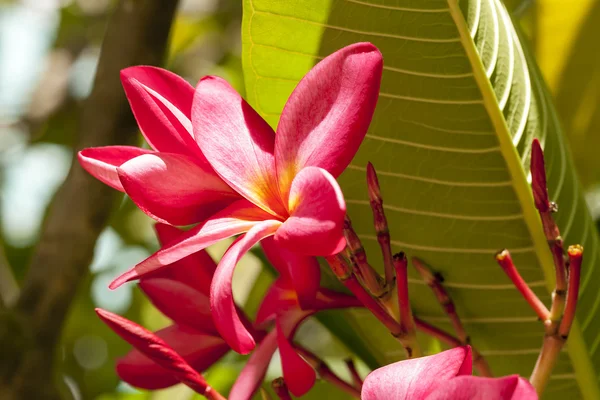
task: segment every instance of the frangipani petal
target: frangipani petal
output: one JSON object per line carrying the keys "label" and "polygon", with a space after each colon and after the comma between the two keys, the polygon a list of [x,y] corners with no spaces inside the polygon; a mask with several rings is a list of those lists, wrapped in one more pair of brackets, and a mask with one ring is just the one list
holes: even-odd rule
{"label": "frangipani petal", "polygon": [[284,278],[289,279],[297,295],[300,306],[304,309],[310,308],[313,304],[318,290],[320,286],[321,271],[317,260],[313,257],[301,255],[287,250],[276,244],[273,238],[267,238],[261,242],[263,248],[268,259]]}
{"label": "frangipani petal", "polygon": [[256,347],[256,348],[249,358],[232,388],[229,394],[229,400],[247,400],[251,399],[263,380],[272,357],[277,347],[277,330],[272,330]]}
{"label": "frangipani petal", "polygon": [[208,220],[181,235],[176,242],[164,247],[117,278],[109,285],[109,289],[114,289],[131,280],[138,279],[155,272],[166,266],[176,262],[209,246],[221,240],[247,231],[259,222],[272,217],[243,198],[235,202],[218,213]]}
{"label": "frangipani petal", "polygon": [[292,183],[289,199],[290,216],[277,232],[274,238],[277,244],[287,248],[296,253],[308,255],[325,256],[338,253],[344,248],[346,243],[343,234],[343,226],[346,207],[340,187],[332,176],[325,170],[315,167],[306,167],[297,175]]}
{"label": "frangipani petal", "polygon": [[275,318],[279,314],[294,308],[298,308],[298,298],[288,278],[280,277],[271,285],[263,298],[258,310],[255,322],[256,325],[260,325]]}
{"label": "frangipani petal", "polygon": [[401,361],[382,367],[370,373],[366,378],[362,387],[361,398],[365,400],[413,400],[424,399],[441,384],[457,376],[464,375],[472,375],[472,355],[470,346],[462,346],[430,356]]}
{"label": "frangipani petal", "polygon": [[[180,355],[197,371],[204,371],[222,357],[231,349],[221,338],[176,325],[172,325],[155,333],[155,335],[170,345],[176,353]],[[122,380],[136,387],[153,390],[171,386],[179,382],[169,370],[165,369],[135,348],[118,361],[116,367],[117,373]]]}
{"label": "frangipani petal", "polygon": [[120,191],[124,192],[124,189],[118,177],[117,168],[124,163],[132,159],[145,154],[153,153],[153,151],[131,146],[105,146],[107,147],[87,148],[78,153],[78,160],[81,166],[89,173],[97,179],[109,186]]}
{"label": "frangipani petal", "polygon": [[174,322],[178,324],[191,327],[201,332],[218,335],[215,327],[212,318],[208,296],[183,283],[173,280],[160,278],[141,279],[139,285],[155,307]]}
{"label": "frangipani petal", "polygon": [[234,268],[243,255],[260,240],[273,234],[282,223],[274,220],[267,220],[257,224],[233,243],[222,258],[213,277],[210,296],[211,309],[216,327],[221,335],[233,350],[241,354],[248,354],[255,346],[254,339],[238,316],[232,290],[232,283]]}
{"label": "frangipani petal", "polygon": [[150,145],[158,151],[190,155],[203,159],[202,154],[192,135],[191,112],[194,90],[193,86],[177,75],[171,72],[160,68],[149,66],[136,66],[121,70],[121,81],[132,110],[142,133]]}
{"label": "frangipani petal", "polygon": [[277,320],[277,341],[281,359],[283,374],[287,385],[291,393],[297,397],[302,396],[308,392],[314,385],[316,378],[316,374],[312,366],[305,361],[295,350],[284,331],[279,320]]}
{"label": "frangipani petal", "polygon": [[208,167],[197,163],[195,159],[187,156],[169,153],[155,153],[139,156],[129,161],[117,168],[120,180],[126,192],[141,210],[159,221],[177,225],[187,225],[199,222],[230,204],[240,197],[230,187],[218,177],[212,174]]}
{"label": "frangipani petal", "polygon": [[284,199],[294,176],[306,166],[316,166],[326,170],[336,177],[345,169],[354,156],[365,135],[372,118],[378,97],[383,65],[382,55],[376,47],[369,43],[357,43],[337,51],[324,59],[312,68],[300,82],[288,100],[281,115],[276,135],[275,154],[280,189]]}
{"label": "frangipani petal", "polygon": [[123,339],[131,344],[142,353],[167,370],[181,382],[185,384],[198,393],[202,394],[206,392],[207,384],[203,377],[195,370],[176,352],[163,340],[151,332],[135,323],[120,316],[98,308],[96,308],[96,312],[101,319],[116,333]]}
{"label": "frangipani petal", "polygon": [[274,132],[270,127],[224,79],[209,76],[202,79],[197,86],[193,104],[192,117],[195,137],[204,154],[218,174],[233,188],[244,197],[271,214],[282,218],[286,216],[285,206],[280,199],[276,177],[273,151],[274,145]]}
{"label": "frangipani petal", "polygon": [[[192,287],[207,296],[208,296],[213,275],[216,268],[216,264],[209,254],[205,250],[201,250],[184,258],[157,272],[153,277],[160,277],[169,279],[173,279]],[[173,226],[165,224],[157,223],[155,229],[161,245],[163,247],[176,243],[178,238],[182,236],[185,232]]]}
{"label": "frangipani petal", "polygon": [[487,378],[471,376],[460,376],[443,383],[432,393],[427,398],[427,400],[443,400],[447,399],[460,400],[538,400],[537,392],[527,380],[517,375],[512,375],[499,378]]}

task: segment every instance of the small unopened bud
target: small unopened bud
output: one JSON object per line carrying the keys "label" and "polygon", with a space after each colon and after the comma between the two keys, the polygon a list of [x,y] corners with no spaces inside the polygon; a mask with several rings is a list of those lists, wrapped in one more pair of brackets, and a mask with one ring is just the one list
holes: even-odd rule
{"label": "small unopened bud", "polygon": [[367,181],[370,201],[374,201],[381,202],[381,193],[377,175],[374,167],[371,162],[368,162],[367,167]]}
{"label": "small unopened bud", "polygon": [[535,205],[539,212],[548,212],[550,208],[550,202],[548,196],[546,174],[545,170],[544,155],[540,143],[538,139],[534,139],[532,146],[530,168],[532,177],[532,181],[531,185],[534,199]]}

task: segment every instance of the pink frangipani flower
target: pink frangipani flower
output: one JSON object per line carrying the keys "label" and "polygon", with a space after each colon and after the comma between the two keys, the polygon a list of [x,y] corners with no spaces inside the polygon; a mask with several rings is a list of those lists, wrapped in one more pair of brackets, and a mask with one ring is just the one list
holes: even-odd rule
{"label": "pink frangipani flower", "polygon": [[[231,349],[217,331],[211,316],[208,296],[210,285],[216,264],[204,250],[185,258],[164,269],[141,280],[139,286],[157,309],[172,320],[172,324],[154,333],[155,337],[165,342],[196,371],[201,373],[225,355]],[[158,389],[172,386],[180,381],[170,368],[163,367],[139,347],[146,340],[151,336],[122,335],[123,330],[143,332],[135,328],[136,324],[121,317],[111,317],[108,325],[136,348],[117,361],[116,369],[120,378],[133,386],[146,389]],[[178,236],[182,231],[172,226],[157,223],[156,230],[160,241],[164,246]],[[106,312],[100,311],[100,316],[106,316]]]}
{"label": "pink frangipani flower", "polygon": [[[171,386],[182,381],[201,393],[206,390],[200,374],[224,356],[231,348],[220,336],[211,318],[208,291],[216,265],[206,251],[200,251],[141,279],[139,285],[154,306],[173,321],[172,325],[153,333],[135,323],[117,315],[98,309],[97,313],[109,327],[134,347],[127,355],[117,361],[116,370],[121,379],[136,387],[153,390]],[[285,378],[292,393],[297,396],[303,395],[311,389],[316,379],[315,370],[297,352],[292,342],[295,333],[302,322],[318,311],[362,306],[355,297],[321,288],[317,278],[310,309],[301,306],[299,298],[292,285],[288,271],[298,267],[305,267],[313,270],[312,274],[318,273],[318,264],[314,258],[309,262],[283,249],[276,245],[272,238],[267,238],[262,244],[269,259],[281,274],[267,292],[260,307],[254,324],[247,320],[242,310],[237,311],[244,320],[244,325],[252,332],[258,344],[234,385],[229,396],[230,400],[250,400],[263,380],[274,352],[278,348]],[[161,244],[167,244],[181,233],[178,229],[169,225],[157,224],[156,228]],[[300,259],[303,265],[291,265]]]}
{"label": "pink frangipani flower", "polygon": [[472,376],[472,355],[470,345],[452,349],[430,356],[406,360],[385,366],[370,373],[365,380],[362,388],[361,399],[366,400],[439,400],[443,399],[464,400],[534,400],[538,398],[535,390],[528,381],[516,375],[497,378],[484,378]]}
{"label": "pink frangipani flower", "polygon": [[[124,190],[140,208],[155,219],[177,225],[200,223],[192,229],[118,278],[111,285],[111,289],[160,269],[227,237],[242,234],[227,251],[218,266],[212,282],[210,300],[216,327],[222,336],[235,351],[245,354],[254,349],[255,341],[237,315],[231,285],[235,265],[252,246],[267,237],[273,236],[278,245],[298,254],[325,256],[337,253],[346,245],[342,231],[346,207],[340,188],[335,179],[350,163],[365,135],[377,102],[382,71],[382,55],[371,43],[359,43],[344,48],[323,59],[300,82],[285,105],[276,133],[223,79],[208,76],[200,81],[191,100],[189,87],[179,78],[160,70],[143,67],[127,72],[124,86],[143,133],[157,152],[141,152],[132,148],[88,149],[80,153],[80,161],[88,171],[113,187]],[[301,268],[294,275],[303,274]]]}
{"label": "pink frangipani flower", "polygon": [[[270,262],[280,275],[268,290],[258,310],[255,325],[259,328],[269,325],[274,322],[275,326],[257,346],[235,383],[230,393],[230,400],[244,400],[257,390],[267,369],[270,359],[278,347],[284,377],[289,390],[296,397],[302,396],[308,392],[315,383],[316,375],[314,368],[296,352],[292,341],[297,330],[302,322],[319,311],[363,306],[357,298],[320,287],[318,263],[314,257],[299,256],[278,246],[273,238],[266,238],[261,244]],[[307,276],[316,278],[302,288],[314,291],[310,301],[302,300],[293,283],[291,272],[301,267],[308,270]]]}

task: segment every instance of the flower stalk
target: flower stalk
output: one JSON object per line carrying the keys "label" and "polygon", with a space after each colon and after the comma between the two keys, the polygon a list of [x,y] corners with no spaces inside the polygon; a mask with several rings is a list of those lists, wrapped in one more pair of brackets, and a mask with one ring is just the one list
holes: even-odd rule
{"label": "flower stalk", "polygon": [[313,367],[321,379],[337,387],[341,390],[356,398],[360,398],[360,386],[357,387],[347,382],[336,375],[322,359],[307,349],[296,344],[294,347],[299,354]]}
{"label": "flower stalk", "polygon": [[[443,280],[439,274],[434,274],[424,261],[414,256],[411,261],[413,265],[426,283],[432,290],[436,298],[449,318],[457,337],[451,335],[444,331],[419,320],[418,328],[441,341],[453,347],[470,345],[470,338],[467,333],[457,312],[453,300],[443,285]],[[472,347],[474,365],[480,376],[489,377],[493,376],[491,370],[484,357],[480,354],[476,348]]]}
{"label": "flower stalk", "polygon": [[[453,348],[463,346],[462,342],[456,337],[447,332],[428,323],[416,317],[414,317],[416,328],[420,331],[428,335],[437,339],[441,342]],[[470,346],[472,351],[473,359],[473,363],[479,375],[483,377],[492,377],[493,375],[487,362],[481,353],[477,351],[474,347]]]}
{"label": "flower stalk", "polygon": [[382,322],[394,337],[399,340],[406,352],[408,358],[412,358],[413,350],[412,343],[407,339],[406,335],[399,322],[395,320],[381,304],[381,303],[372,296],[361,284],[341,255],[325,257],[331,269],[338,278],[361,302],[374,316]]}
{"label": "flower stalk", "polygon": [[541,321],[545,321],[550,317],[550,312],[548,309],[538,297],[529,287],[519,273],[514,264],[510,253],[506,248],[497,253],[495,257],[497,262],[525,299]]}
{"label": "flower stalk", "polygon": [[558,227],[551,214],[558,210],[557,205],[549,200],[543,153],[540,143],[536,138],[532,144],[531,167],[532,181],[531,185],[535,206],[539,213],[544,232],[554,261],[556,281],[550,310],[544,305],[528,286],[518,272],[507,250],[503,250],[496,254],[497,261],[538,316],[544,323],[545,333],[542,347],[535,366],[529,380],[540,398],[550,378],[551,373],[557,362],[560,353],[565,344],[575,316],[579,290],[583,247],[579,245],[569,246],[568,251],[569,265],[565,261],[563,242]]}
{"label": "flower stalk", "polygon": [[292,400],[292,399],[287,386],[283,378],[281,377],[274,379],[272,382],[272,387],[275,393],[278,397],[281,400]]}
{"label": "flower stalk", "polygon": [[556,285],[552,295],[552,302],[548,319],[551,321],[552,325],[549,329],[553,330],[560,320],[563,313],[566,300],[567,282],[567,274],[564,255],[563,244],[559,229],[551,215],[559,210],[557,204],[549,200],[543,152],[539,140],[535,139],[532,144],[532,149],[530,167],[532,178],[531,184],[535,207],[538,210],[546,238],[552,253],[555,267],[555,273]]}
{"label": "flower stalk", "polygon": [[377,298],[381,298],[386,297],[388,293],[388,289],[380,276],[368,262],[365,250],[355,231],[353,230],[350,218],[346,215],[344,222],[344,235],[347,244],[346,251],[354,267],[354,273],[360,280],[371,295]]}
{"label": "flower stalk", "polygon": [[374,166],[369,162],[367,165],[367,182],[370,201],[370,205],[372,209],[374,224],[378,242],[380,246],[383,257],[386,287],[391,288],[394,286],[394,281],[395,277],[391,246],[391,240],[387,220],[384,211],[380,187],[377,175]]}
{"label": "flower stalk", "polygon": [[415,325],[410,304],[408,289],[407,265],[408,261],[405,253],[401,252],[393,256],[393,263],[396,274],[396,281],[398,296],[398,300],[400,319],[400,326],[405,333],[408,341],[412,342],[413,353],[413,357],[418,357],[422,355],[421,349],[417,340]]}
{"label": "flower stalk", "polygon": [[363,383],[363,380],[360,375],[352,358],[349,358],[344,361],[347,367],[347,368],[350,373],[354,387],[360,391],[362,387]]}
{"label": "flower stalk", "polygon": [[412,257],[412,263],[414,267],[418,272],[426,283],[431,289],[450,320],[453,326],[455,332],[462,345],[469,344],[470,339],[457,313],[454,303],[446,290],[442,284],[442,280],[439,275],[434,274],[423,261],[416,257]]}

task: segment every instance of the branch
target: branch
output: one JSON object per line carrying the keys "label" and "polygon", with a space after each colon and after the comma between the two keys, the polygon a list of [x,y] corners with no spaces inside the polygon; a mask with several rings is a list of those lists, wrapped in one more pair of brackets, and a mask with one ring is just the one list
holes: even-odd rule
{"label": "branch", "polygon": [[[74,161],[69,175],[52,203],[40,241],[36,249],[18,301],[7,318],[12,328],[0,320],[0,338],[2,358],[0,362],[0,399],[56,399],[60,396],[54,385],[53,369],[55,348],[60,338],[62,326],[79,284],[86,275],[97,237],[106,224],[117,194],[113,190],[90,177]],[[120,84],[119,71],[125,67],[138,64],[160,64],[163,59],[171,26],[178,0],[121,0],[108,25],[103,43],[93,90],[83,108],[81,118],[81,134],[76,149],[117,144],[131,144],[135,142],[138,129]]]}
{"label": "branch", "polygon": [[6,257],[2,243],[0,241],[0,310],[10,307],[16,302],[19,294],[19,288],[14,276],[10,265]]}

